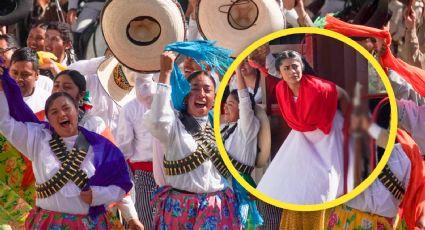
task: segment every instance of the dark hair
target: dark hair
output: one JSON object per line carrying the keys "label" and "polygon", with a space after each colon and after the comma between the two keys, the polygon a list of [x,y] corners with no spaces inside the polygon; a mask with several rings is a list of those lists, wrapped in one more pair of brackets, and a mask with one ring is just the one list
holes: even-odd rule
{"label": "dark hair", "polygon": [[69,24],[55,21],[54,22],[50,22],[47,26],[47,30],[51,29],[52,30],[57,30],[60,34],[61,39],[65,42],[70,42],[72,45],[73,41],[73,36],[70,25]]}
{"label": "dark hair", "polygon": [[13,48],[18,49],[19,47],[19,45],[16,40],[14,36],[10,34],[1,34],[0,36],[0,40],[5,40],[7,44],[7,48]]}
{"label": "dark hair", "polygon": [[[227,97],[232,96],[233,96],[238,103],[240,102],[239,99],[238,90],[236,89],[232,89],[234,90],[231,90],[229,94],[226,98],[227,101]],[[256,109],[255,108],[256,102],[255,104],[254,95],[250,93],[249,94],[251,105],[252,110]]]}
{"label": "dark hair", "polygon": [[71,101],[72,103],[78,111],[78,106],[75,102],[74,100],[68,93],[64,92],[57,92],[52,94],[51,94],[47,100],[46,99],[45,108],[45,114],[47,119],[48,117],[48,112],[54,101],[60,97],[64,97]]}
{"label": "dark hair", "polygon": [[79,89],[79,91],[80,93],[86,91],[86,81],[84,76],[79,72],[75,70],[65,70],[63,71],[62,71],[55,76],[54,80],[55,82],[57,78],[62,75],[66,75],[70,76],[70,77],[73,82]]}
{"label": "dark hair", "polygon": [[275,61],[275,65],[276,71],[280,72],[280,66],[282,65],[282,61],[286,59],[294,59],[300,63],[301,65],[302,70],[304,70],[304,65],[301,54],[298,53],[298,52],[291,50],[286,50],[288,51],[284,51],[278,55]]}
{"label": "dark hair", "polygon": [[191,73],[187,79],[188,82],[191,83],[191,81],[198,77],[198,76],[203,75],[207,76],[208,77],[212,80],[214,86],[214,90],[216,88],[216,84],[214,79],[207,71],[201,70],[200,71],[196,71],[192,73]]}
{"label": "dark hair", "polygon": [[42,21],[38,20],[34,20],[31,25],[31,29],[36,28],[40,28],[46,30],[47,30],[47,24]]}
{"label": "dark hair", "polygon": [[23,61],[31,62],[34,71],[38,71],[39,69],[38,63],[39,63],[38,55],[37,55],[36,51],[35,51],[28,47],[24,47],[24,48],[17,49],[13,54],[11,58],[11,62],[12,64],[16,62]]}

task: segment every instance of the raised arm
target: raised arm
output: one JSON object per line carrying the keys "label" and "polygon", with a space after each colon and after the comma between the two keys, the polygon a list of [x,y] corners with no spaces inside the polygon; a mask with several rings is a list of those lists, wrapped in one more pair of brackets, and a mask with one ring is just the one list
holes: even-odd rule
{"label": "raised arm", "polygon": [[253,109],[252,104],[250,97],[244,78],[240,72],[240,65],[236,71],[238,95],[239,97],[239,111],[240,127],[246,140],[251,139],[256,137],[260,128],[260,124],[258,119],[256,117]]}
{"label": "raised arm", "polygon": [[156,93],[153,98],[151,109],[146,112],[144,116],[143,122],[145,126],[151,133],[155,137],[163,143],[168,143],[169,138],[171,131],[172,126],[175,122],[176,116],[171,105],[171,91],[170,80],[176,55],[169,51],[165,51],[161,56],[161,69]]}
{"label": "raised arm", "polygon": [[[3,85],[1,81],[0,82],[0,132],[21,152],[31,160],[35,159],[34,158],[35,152],[33,148],[37,143],[36,137],[42,135],[37,135],[36,131],[37,132],[41,132],[41,128],[34,125],[26,124],[22,122],[17,121],[9,115],[9,108],[7,100],[3,90]],[[29,133],[33,131],[35,133]]]}

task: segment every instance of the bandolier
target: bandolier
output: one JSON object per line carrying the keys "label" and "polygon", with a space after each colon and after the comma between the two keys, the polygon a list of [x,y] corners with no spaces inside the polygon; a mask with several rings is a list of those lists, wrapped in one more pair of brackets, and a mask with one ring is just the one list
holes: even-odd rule
{"label": "bandolier", "polygon": [[403,185],[400,181],[394,174],[391,170],[386,164],[384,168],[381,172],[378,177],[381,182],[392,194],[396,199],[401,200],[402,200],[405,193],[405,190]]}
{"label": "bandolier", "polygon": [[[182,159],[178,160],[169,161],[164,158],[164,166],[166,175],[179,175],[187,173],[195,169],[207,160],[211,160],[214,165],[223,177],[227,178],[231,175],[224,163],[217,148],[214,133],[212,127],[207,123],[205,129],[202,129],[201,127],[193,117],[189,115],[184,113],[180,113],[179,118],[185,127],[188,132],[195,140],[198,145],[197,149],[193,153],[186,157]],[[231,160],[237,170],[245,172],[251,172],[253,167],[247,166],[231,158]]]}
{"label": "bandolier", "polygon": [[61,163],[61,166],[57,173],[49,180],[41,184],[36,184],[36,194],[37,198],[46,198],[58,192],[64,185],[70,181],[74,182],[80,189],[83,189],[89,180],[86,173],[80,168],[81,164],[84,160],[86,156],[89,146],[89,144],[82,133],[79,133],[75,144],[71,152],[68,152],[65,145],[63,139],[56,134],[53,134],[52,141],[51,139],[49,143],[52,150],[55,154],[57,158]]}

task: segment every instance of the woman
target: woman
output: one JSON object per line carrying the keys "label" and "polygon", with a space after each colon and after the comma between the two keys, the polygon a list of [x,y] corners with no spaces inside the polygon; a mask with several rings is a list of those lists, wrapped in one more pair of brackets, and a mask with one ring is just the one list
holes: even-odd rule
{"label": "woman", "polygon": [[[261,79],[260,71],[250,66],[248,60],[246,60],[241,63],[240,73],[244,79],[245,83],[246,83],[248,92],[254,96],[254,99],[256,103],[261,103],[262,101],[262,90],[260,86],[260,77]],[[230,90],[237,89],[237,87],[236,78],[232,78],[230,84]]]}
{"label": "woman", "polygon": [[[16,148],[26,155],[32,162],[36,183],[36,207],[30,213],[26,221],[26,228],[46,228],[55,226],[66,227],[73,229],[98,228],[105,225],[110,228],[115,228],[105,212],[105,205],[121,200],[132,186],[122,154],[113,144],[106,139],[96,134],[78,126],[78,108],[72,97],[65,93],[53,93],[46,102],[45,111],[49,123],[43,125],[30,122],[24,123],[16,120],[9,115],[9,107],[1,83],[0,90],[0,104],[3,108],[0,113],[0,130]],[[71,165],[67,162],[75,162]]]}
{"label": "woman", "polygon": [[151,107],[144,116],[144,123],[153,136],[157,138],[165,147],[164,167],[165,171],[165,180],[168,185],[160,188],[155,195],[152,201],[156,208],[157,212],[154,218],[155,229],[163,228],[174,229],[180,228],[193,229],[234,229],[241,228],[235,210],[236,200],[232,191],[226,184],[226,178],[229,174],[219,155],[218,151],[215,145],[214,135],[208,120],[208,113],[213,106],[215,93],[215,83],[211,76],[205,71],[198,71],[189,76],[188,81],[190,83],[191,89],[185,100],[185,110],[178,114],[173,109],[171,105],[171,92],[170,79],[176,55],[168,50],[161,55],[161,69],[159,83]]}
{"label": "woman", "polygon": [[[294,51],[283,51],[276,60],[275,65],[283,79],[276,88],[278,102],[284,118],[292,130],[279,150],[258,186],[259,190],[275,199],[285,202],[299,204],[317,204],[333,200],[343,194],[343,137],[342,133],[343,119],[341,113],[337,110],[338,100],[346,95],[344,91],[331,82],[302,73],[303,69],[303,62],[300,54]],[[340,103],[341,108],[345,108],[344,104]],[[275,175],[285,175],[279,178]]]}
{"label": "woman", "polygon": [[[245,67],[243,62],[238,68],[236,72],[237,82],[237,90],[232,90],[226,100],[224,108],[224,120],[226,124],[222,124],[221,131],[224,145],[234,165],[244,179],[254,187],[257,186],[250,174],[254,168],[257,155],[257,136],[260,129],[260,122],[255,115],[254,107],[255,103],[251,97],[245,82],[245,77],[242,73]],[[233,189],[238,199],[239,205],[239,212],[243,218],[241,221],[244,225],[245,229],[256,229],[257,226],[262,225],[263,220],[256,206],[256,202],[251,199],[247,191],[232,177]]]}
{"label": "woman", "polygon": [[[88,102],[88,91],[86,91],[86,79],[78,71],[72,70],[66,70],[59,73],[55,78],[52,93],[65,92],[71,96],[75,104],[78,105],[78,125],[88,130],[101,135],[114,143],[114,139],[110,131],[101,118],[93,115],[90,113],[91,106]],[[135,211],[134,205],[129,195],[127,196],[117,204],[124,218],[130,225],[130,227],[137,226],[142,226]],[[11,99],[10,96],[11,92],[18,90],[16,85],[11,82],[9,77],[5,75],[2,80],[5,85],[11,89],[6,94],[7,98],[15,103],[9,103],[9,107],[14,111],[18,111],[20,115],[28,115],[27,117],[32,115],[32,111],[25,105],[21,103],[18,103],[17,99]],[[32,119],[22,119],[20,121],[28,122]]]}

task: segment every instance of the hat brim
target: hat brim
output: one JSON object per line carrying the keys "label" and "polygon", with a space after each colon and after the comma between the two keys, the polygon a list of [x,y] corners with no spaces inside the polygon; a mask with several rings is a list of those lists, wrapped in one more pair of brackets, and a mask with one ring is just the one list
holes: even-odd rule
{"label": "hat brim", "polygon": [[112,56],[108,58],[101,63],[98,68],[97,74],[100,82],[102,86],[105,91],[111,98],[117,104],[122,107],[130,101],[136,97],[135,90],[135,86],[130,90],[125,90],[119,87],[115,82],[113,78],[113,73],[114,69],[119,63],[117,59]]}
{"label": "hat brim", "polygon": [[255,166],[259,168],[265,167],[268,163],[270,158],[271,148],[271,133],[270,124],[266,111],[261,106],[257,104],[255,107],[255,114],[258,119],[259,119],[260,123],[260,129],[257,136],[257,144],[261,151],[257,153],[256,162]]}
{"label": "hat brim", "polygon": [[198,30],[205,39],[217,41],[217,45],[230,49],[234,51],[231,56],[236,57],[246,48],[255,41],[264,36],[270,33],[284,29],[284,19],[279,6],[276,1],[270,0],[252,0],[258,8],[258,16],[253,26],[243,30],[233,28],[228,21],[227,14],[220,11],[219,8],[230,3],[228,0],[200,0],[197,9],[197,17]]}
{"label": "hat brim", "polygon": [[[102,32],[106,42],[111,51],[118,60],[129,69],[140,72],[147,73],[158,72],[160,69],[160,55],[163,51],[166,45],[177,41],[185,41],[186,27],[184,15],[179,4],[173,0],[128,0],[126,1],[108,1],[105,6],[102,12],[101,19]],[[161,29],[159,36],[152,44],[136,44],[130,40],[127,34],[128,24],[134,19],[141,16],[153,18],[157,21]]]}

